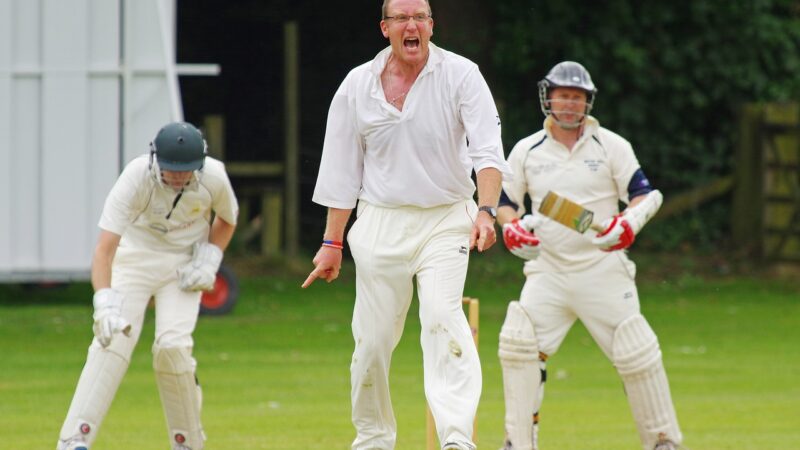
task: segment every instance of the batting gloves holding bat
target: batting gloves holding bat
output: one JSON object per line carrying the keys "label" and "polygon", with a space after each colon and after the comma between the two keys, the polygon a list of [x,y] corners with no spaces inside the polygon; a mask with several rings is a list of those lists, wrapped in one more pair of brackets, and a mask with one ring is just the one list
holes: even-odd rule
{"label": "batting gloves holding bat", "polygon": [[653,190],[647,194],[643,200],[639,202],[634,206],[627,208],[623,213],[613,217],[603,222],[602,226],[604,230],[598,234],[591,242],[604,251],[611,251],[625,249],[629,247],[635,241],[635,237],[649,220],[653,217],[660,207],[663,201],[663,197],[659,190]]}
{"label": "batting gloves holding bat", "polygon": [[611,251],[625,249],[631,246],[635,239],[636,234],[626,219],[620,214],[608,219],[601,224],[604,230],[593,238],[592,243],[604,251]]}
{"label": "batting gloves holding bat", "polygon": [[514,219],[510,222],[503,225],[503,236],[504,244],[511,253],[525,260],[532,260],[537,258],[541,251],[540,242],[533,232],[534,228],[539,225],[539,220],[530,215],[526,215],[519,219]]}
{"label": "batting gloves holding bat", "polygon": [[95,292],[93,299],[94,310],[93,319],[94,319],[93,330],[95,336],[103,347],[107,347],[110,343],[115,334],[120,332],[126,336],[130,336],[131,326],[125,319],[121,317],[121,309],[123,297],[120,293],[110,288],[104,288]]}
{"label": "batting gloves holding bat", "polygon": [[216,275],[221,263],[223,256],[222,250],[217,246],[207,242],[195,244],[194,249],[193,257],[191,261],[178,269],[179,286],[182,290],[189,291],[193,291],[212,290],[216,279]]}

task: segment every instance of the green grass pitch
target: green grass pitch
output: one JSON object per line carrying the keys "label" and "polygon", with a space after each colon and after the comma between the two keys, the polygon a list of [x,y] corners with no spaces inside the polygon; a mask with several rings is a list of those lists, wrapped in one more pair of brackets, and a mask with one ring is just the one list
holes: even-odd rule
{"label": "green grass pitch", "polygon": [[[354,435],[349,417],[349,360],[353,345],[349,327],[354,293],[352,268],[346,267],[340,280],[328,285],[319,281],[306,291],[298,288],[306,273],[280,273],[261,276],[241,275],[242,293],[235,311],[224,317],[201,317],[195,336],[200,379],[204,389],[203,421],[208,438],[207,450],[254,449],[348,449]],[[679,271],[639,282],[642,310],[659,336],[675,402],[688,447],[694,450],[756,450],[800,448],[800,285],[795,281],[751,277],[714,277],[707,280]],[[91,339],[91,287],[80,282],[61,289],[38,290],[0,284],[0,441],[17,450],[53,449]],[[560,351],[549,359],[547,393],[542,411],[541,446],[549,450],[636,450],[640,447],[618,376],[581,325],[575,325]],[[508,301],[517,297],[522,280],[518,261],[494,248],[488,255],[474,255],[465,295],[480,298],[480,349],[485,383],[478,417],[478,446],[483,449],[499,448],[503,437],[503,408],[501,375],[496,354],[498,335]],[[151,368],[152,310],[128,371],[93,449],[167,449],[166,428]],[[392,394],[399,428],[397,450],[425,449],[425,413],[417,312],[415,304],[409,313],[404,336],[395,353],[392,368]]]}

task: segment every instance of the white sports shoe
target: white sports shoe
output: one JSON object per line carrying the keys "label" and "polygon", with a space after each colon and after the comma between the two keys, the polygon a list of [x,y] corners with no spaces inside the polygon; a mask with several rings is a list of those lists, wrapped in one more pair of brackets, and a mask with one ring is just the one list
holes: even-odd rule
{"label": "white sports shoe", "polygon": [[671,441],[664,439],[660,439],[656,444],[654,448],[654,450],[678,450],[679,446]]}
{"label": "white sports shoe", "polygon": [[57,450],[88,450],[88,445],[81,439],[70,438],[69,440],[65,441],[60,440],[57,446]]}
{"label": "white sports shoe", "polygon": [[442,450],[475,450],[476,446],[465,443],[461,443],[450,441],[443,444]]}

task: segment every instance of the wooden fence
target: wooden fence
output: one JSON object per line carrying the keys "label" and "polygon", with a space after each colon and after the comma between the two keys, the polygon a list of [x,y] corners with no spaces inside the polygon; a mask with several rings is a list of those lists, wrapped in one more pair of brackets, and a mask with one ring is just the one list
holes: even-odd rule
{"label": "wooden fence", "polygon": [[732,236],[737,244],[755,255],[771,261],[786,262],[800,262],[800,108],[797,103],[777,104],[750,104],[743,107],[740,124],[740,136],[734,172],[734,189],[732,209]]}

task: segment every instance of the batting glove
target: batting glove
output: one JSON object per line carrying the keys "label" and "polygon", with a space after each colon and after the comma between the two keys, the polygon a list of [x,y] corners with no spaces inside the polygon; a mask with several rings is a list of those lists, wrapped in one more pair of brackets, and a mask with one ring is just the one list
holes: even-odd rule
{"label": "batting glove", "polygon": [[525,260],[533,260],[537,258],[541,251],[539,239],[534,235],[533,230],[536,221],[531,215],[526,215],[521,219],[515,219],[510,222],[503,225],[503,236],[504,244],[511,253]]}
{"label": "batting glove", "polygon": [[612,251],[626,249],[631,246],[635,239],[635,234],[629,222],[620,214],[603,222],[600,226],[604,227],[604,231],[598,234],[592,239],[592,243],[604,251]]}
{"label": "batting glove", "polygon": [[195,244],[192,261],[178,269],[179,286],[182,290],[189,291],[193,291],[212,290],[216,279],[216,275],[222,260],[223,254],[222,250],[214,244],[206,243]]}
{"label": "batting glove", "polygon": [[121,316],[121,310],[122,302],[124,297],[118,292],[110,288],[104,288],[96,291],[93,298],[94,312],[93,317],[94,321],[93,328],[94,335],[103,347],[107,347],[110,343],[115,334],[120,332],[126,336],[130,335],[131,327],[130,323]]}

